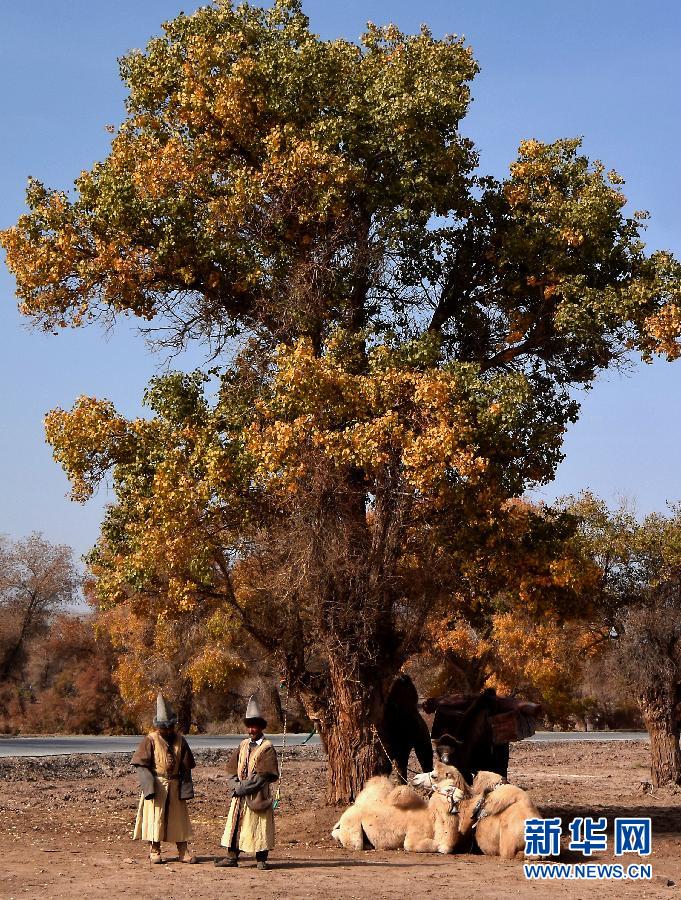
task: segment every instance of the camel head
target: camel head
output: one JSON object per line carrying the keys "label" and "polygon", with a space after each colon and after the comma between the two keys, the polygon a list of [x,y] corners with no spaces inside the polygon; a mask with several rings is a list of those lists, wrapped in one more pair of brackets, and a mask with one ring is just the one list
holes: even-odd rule
{"label": "camel head", "polygon": [[466,797],[470,796],[470,790],[468,785],[458,769],[453,766],[440,761],[436,759],[433,771],[429,773],[431,788],[438,793],[443,794],[451,794],[456,790],[460,791],[462,797]]}
{"label": "camel head", "polygon": [[433,741],[433,747],[436,758],[446,765],[455,766],[459,759],[460,754],[463,747],[463,742],[457,738],[449,734],[443,734],[438,739]]}

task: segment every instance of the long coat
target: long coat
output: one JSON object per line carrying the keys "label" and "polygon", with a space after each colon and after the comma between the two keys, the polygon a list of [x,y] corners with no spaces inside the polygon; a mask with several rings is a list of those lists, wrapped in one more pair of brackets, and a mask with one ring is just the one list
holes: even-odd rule
{"label": "long coat", "polygon": [[191,769],[195,767],[194,757],[184,737],[176,734],[169,744],[157,731],[153,731],[142,740],[133,757],[132,764],[138,768],[142,790],[132,839],[154,842],[165,841],[179,843],[188,841],[193,836],[186,800],[180,798],[180,782],[190,780]]}
{"label": "long coat", "polygon": [[231,786],[247,792],[244,796],[232,796],[226,824],[221,843],[225,847],[251,853],[273,849],[275,842],[272,785],[279,777],[278,763],[275,749],[269,740],[265,740],[257,747],[251,747],[251,741],[247,737],[231,755],[227,764],[227,772],[230,777]]}

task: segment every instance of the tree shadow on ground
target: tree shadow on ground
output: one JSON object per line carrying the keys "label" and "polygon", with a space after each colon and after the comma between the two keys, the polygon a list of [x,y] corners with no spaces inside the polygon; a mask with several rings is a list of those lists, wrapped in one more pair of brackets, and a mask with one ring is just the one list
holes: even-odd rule
{"label": "tree shadow on ground", "polygon": [[[359,867],[372,867],[376,868],[395,867],[405,868],[423,865],[419,862],[395,862],[367,860],[345,859],[316,859],[292,860],[272,860],[272,868],[281,869],[326,868]],[[426,860],[430,854],[423,854]]]}
{"label": "tree shadow on ground", "polygon": [[[422,865],[420,862],[391,862],[383,860],[331,859],[318,858],[306,859],[282,859],[274,858],[268,861],[272,870],[315,868],[369,867],[400,867],[404,868]],[[238,868],[243,869],[256,867],[256,859],[248,858],[239,862]],[[197,864],[208,864],[214,862],[216,856],[197,856]],[[171,863],[178,863],[177,857],[170,857],[165,861]],[[431,854],[423,854],[426,859]]]}

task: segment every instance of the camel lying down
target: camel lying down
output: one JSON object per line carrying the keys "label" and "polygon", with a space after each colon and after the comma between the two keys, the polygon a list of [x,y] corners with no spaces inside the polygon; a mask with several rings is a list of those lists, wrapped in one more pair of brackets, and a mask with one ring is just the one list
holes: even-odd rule
{"label": "camel lying down", "polygon": [[484,855],[496,855],[506,859],[511,859],[520,854],[524,855],[525,841],[525,819],[540,819],[541,815],[527,792],[514,785],[506,783],[505,779],[496,773],[482,771],[478,773],[473,780],[472,789],[473,796],[462,805],[460,813],[460,830],[463,836],[469,836],[474,832],[478,846]]}
{"label": "camel lying down", "polygon": [[542,818],[526,791],[508,783],[497,773],[481,772],[475,777],[471,790],[456,768],[436,762],[433,772],[416,776],[413,782],[432,793],[428,801],[407,786],[397,788],[385,777],[372,778],[353,804],[343,814],[332,831],[332,837],[347,849],[362,850],[368,845],[378,850],[393,850],[402,849],[413,852],[452,853],[461,840],[470,846],[473,833],[482,853],[511,859],[525,850],[525,819]]}
{"label": "camel lying down", "polygon": [[457,769],[436,761],[434,771],[430,773],[432,794],[427,801],[408,786],[396,787],[385,777],[371,778],[354,803],[344,812],[332,831],[332,837],[347,849],[362,850],[368,844],[379,850],[393,850],[402,849],[413,852],[428,852],[451,853],[460,839],[458,805],[469,793],[467,785]]}

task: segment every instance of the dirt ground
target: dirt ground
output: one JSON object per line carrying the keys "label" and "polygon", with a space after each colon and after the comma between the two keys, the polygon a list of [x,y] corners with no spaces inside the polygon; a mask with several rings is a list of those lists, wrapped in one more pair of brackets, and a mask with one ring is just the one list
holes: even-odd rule
{"label": "dirt ground", "polygon": [[[633,742],[596,743],[514,744],[509,779],[529,790],[545,816],[561,816],[564,833],[573,816],[607,816],[610,834],[615,816],[651,816],[653,831],[653,852],[648,861],[626,856],[624,862],[651,861],[654,876],[651,882],[527,882],[521,861],[507,862],[467,852],[448,856],[368,851],[360,853],[341,850],[329,837],[340,810],[323,804],[326,765],[319,749],[295,749],[295,758],[284,760],[281,808],[277,812],[277,848],[271,855],[273,867],[269,872],[256,871],[253,859],[244,860],[237,870],[213,867],[226,814],[226,788],[222,768],[225,752],[203,751],[195,776],[197,799],[190,804],[199,866],[179,865],[173,845],[165,845],[166,865],[150,867],[145,846],[130,839],[138,798],[135,778],[124,755],[0,760],[0,898],[128,898],[160,896],[167,900],[186,897],[225,898],[254,894],[259,898],[436,898],[558,897],[562,898],[681,897],[681,790],[650,790],[647,745]],[[583,857],[565,850],[561,858],[564,862],[583,862]],[[613,861],[611,849],[590,858],[596,862]]]}

